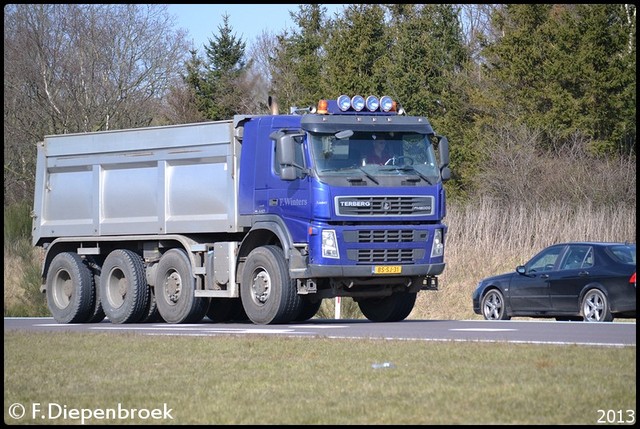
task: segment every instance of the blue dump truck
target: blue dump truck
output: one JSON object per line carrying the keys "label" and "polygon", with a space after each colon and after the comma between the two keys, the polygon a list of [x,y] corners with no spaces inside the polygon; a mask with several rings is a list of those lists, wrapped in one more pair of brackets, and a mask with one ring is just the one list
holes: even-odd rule
{"label": "blue dump truck", "polygon": [[418,291],[438,289],[438,275],[443,272],[446,231],[444,181],[450,178],[448,140],[436,134],[425,116],[407,116],[391,97],[342,96],[305,109],[291,108],[290,114],[278,114],[275,102],[269,115],[236,115],[233,120],[110,131],[46,136],[38,146],[33,218],[33,245],[44,248],[41,290],[57,323],[95,323],[107,318],[115,324],[148,322],[195,323],[207,317],[215,322],[249,320],[256,324],[294,323],[315,317],[324,298],[351,297],[367,319],[377,322],[401,321],[411,314]]}

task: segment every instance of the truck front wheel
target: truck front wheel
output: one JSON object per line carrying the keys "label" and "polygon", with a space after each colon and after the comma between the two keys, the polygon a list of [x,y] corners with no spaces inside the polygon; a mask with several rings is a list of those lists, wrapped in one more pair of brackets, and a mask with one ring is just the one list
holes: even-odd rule
{"label": "truck front wheel", "polygon": [[96,298],[91,270],[83,262],[78,254],[70,252],[64,252],[55,256],[50,264],[46,280],[46,294],[48,307],[56,321],[60,323],[85,323],[92,314]]}
{"label": "truck front wheel", "polygon": [[179,249],[170,249],[160,259],[156,272],[155,294],[158,310],[162,318],[168,323],[198,323],[205,317],[209,303],[208,298],[195,297],[196,281],[191,271],[191,264],[185,252]]}
{"label": "truck front wheel", "polygon": [[376,298],[369,298],[358,301],[359,308],[366,318],[374,322],[395,322],[403,320],[410,314],[416,301],[417,293],[399,292],[386,297]]}
{"label": "truck front wheel", "polygon": [[243,268],[240,293],[243,306],[248,317],[254,324],[264,324],[287,323],[292,321],[299,315],[302,305],[294,283],[290,278],[286,261],[282,250],[278,246],[269,245],[254,249],[248,256]]}

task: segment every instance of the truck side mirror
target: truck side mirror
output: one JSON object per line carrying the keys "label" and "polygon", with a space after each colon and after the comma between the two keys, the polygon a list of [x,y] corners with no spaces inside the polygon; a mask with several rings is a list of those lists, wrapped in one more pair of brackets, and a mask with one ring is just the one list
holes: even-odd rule
{"label": "truck side mirror", "polygon": [[448,165],[450,160],[449,153],[449,146],[448,139],[443,136],[438,136],[438,151],[440,159],[440,164],[439,166],[441,174],[441,178],[443,182],[449,180],[451,177],[451,171]]}
{"label": "truck side mirror", "polygon": [[298,177],[297,170],[306,171],[304,167],[296,163],[296,157],[297,147],[296,138],[301,137],[301,134],[288,134],[280,133],[278,136],[274,135],[276,143],[276,149],[277,163],[280,168],[280,173],[281,179],[289,181],[294,180]]}
{"label": "truck side mirror", "polygon": [[450,180],[451,176],[451,171],[449,167],[447,166],[448,167],[443,167],[441,170],[441,179],[443,182],[446,181]]}
{"label": "truck side mirror", "polygon": [[296,179],[297,177],[297,171],[296,167],[292,166],[282,166],[280,172],[280,176],[282,180],[288,181],[292,181]]}
{"label": "truck side mirror", "polygon": [[450,159],[449,154],[449,146],[448,139],[443,136],[439,136],[438,139],[439,140],[438,145],[438,151],[440,159],[440,169],[442,170],[446,167],[448,167]]}
{"label": "truck side mirror", "polygon": [[296,144],[292,135],[287,135],[285,134],[279,138],[276,142],[277,148],[276,147],[277,160],[278,164],[282,166],[291,166],[295,164],[295,144]]}

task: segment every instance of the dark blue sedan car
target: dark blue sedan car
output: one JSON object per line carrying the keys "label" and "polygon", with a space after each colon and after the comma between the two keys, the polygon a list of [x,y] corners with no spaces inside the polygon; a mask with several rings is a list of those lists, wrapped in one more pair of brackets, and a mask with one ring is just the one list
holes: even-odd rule
{"label": "dark blue sedan car", "polygon": [[593,322],[612,321],[615,317],[636,318],[636,243],[572,242],[552,245],[541,251],[524,265],[518,266],[514,272],[489,277],[480,281],[472,296],[474,312],[489,320],[507,320],[516,316],[528,317],[555,318],[559,320],[581,320]]}

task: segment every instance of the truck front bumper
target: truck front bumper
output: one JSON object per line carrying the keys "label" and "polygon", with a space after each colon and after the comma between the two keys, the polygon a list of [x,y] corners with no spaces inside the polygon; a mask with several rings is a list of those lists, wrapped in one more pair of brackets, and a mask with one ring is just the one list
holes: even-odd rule
{"label": "truck front bumper", "polygon": [[341,265],[335,266],[310,264],[307,269],[302,270],[304,274],[299,271],[292,273],[292,277],[297,278],[325,278],[348,277],[369,277],[373,278],[394,277],[410,277],[433,276],[439,275],[444,271],[445,263],[438,263],[434,264],[400,265],[400,273],[386,274],[375,274],[375,265],[367,265],[347,266]]}

